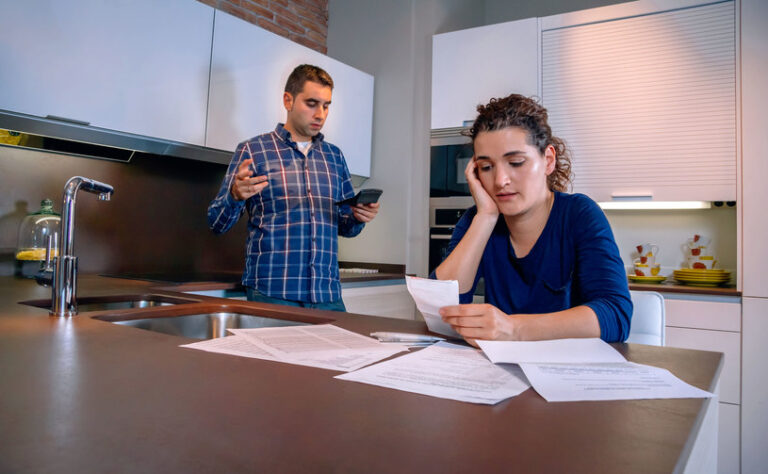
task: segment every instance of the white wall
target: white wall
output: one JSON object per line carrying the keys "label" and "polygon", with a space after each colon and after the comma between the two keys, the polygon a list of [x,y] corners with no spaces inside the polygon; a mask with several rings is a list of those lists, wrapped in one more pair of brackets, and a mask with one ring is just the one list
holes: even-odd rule
{"label": "white wall", "polygon": [[372,166],[371,177],[363,186],[383,188],[380,214],[359,236],[353,239],[340,239],[340,260],[405,264],[408,272],[425,275],[427,270],[428,232],[429,127],[431,70],[431,36],[436,33],[482,25],[483,9],[473,8],[477,3],[470,0],[393,0],[384,2],[372,0],[330,0],[329,6],[328,55],[375,76]]}
{"label": "white wall", "polygon": [[542,17],[567,12],[599,7],[625,2],[628,0],[485,0],[485,14],[486,24],[491,24],[533,17]]}
{"label": "white wall", "polygon": [[706,210],[628,211],[605,211],[611,225],[622,259],[627,267],[632,266],[633,253],[636,245],[647,243],[659,245],[657,262],[661,263],[663,275],[668,276],[675,269],[680,269],[685,257],[682,245],[695,234],[703,235],[711,239],[710,249],[718,262],[718,267],[732,270],[734,277],[737,266],[737,231],[736,227],[737,219],[736,208],[723,207]]}

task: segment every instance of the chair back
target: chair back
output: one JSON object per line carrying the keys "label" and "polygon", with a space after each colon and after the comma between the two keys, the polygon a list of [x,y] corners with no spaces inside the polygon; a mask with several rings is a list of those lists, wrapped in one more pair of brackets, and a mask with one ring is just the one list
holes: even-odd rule
{"label": "chair back", "polygon": [[660,346],[664,345],[665,320],[664,299],[660,293],[649,291],[634,291],[630,290],[631,299],[634,306],[629,337],[626,342]]}

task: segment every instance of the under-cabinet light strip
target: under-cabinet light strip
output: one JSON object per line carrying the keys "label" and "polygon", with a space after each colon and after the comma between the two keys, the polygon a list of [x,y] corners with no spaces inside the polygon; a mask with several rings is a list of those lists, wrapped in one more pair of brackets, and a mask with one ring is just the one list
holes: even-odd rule
{"label": "under-cabinet light strip", "polygon": [[684,209],[708,209],[712,207],[711,202],[705,201],[611,201],[607,202],[598,202],[600,207],[605,210],[661,210]]}

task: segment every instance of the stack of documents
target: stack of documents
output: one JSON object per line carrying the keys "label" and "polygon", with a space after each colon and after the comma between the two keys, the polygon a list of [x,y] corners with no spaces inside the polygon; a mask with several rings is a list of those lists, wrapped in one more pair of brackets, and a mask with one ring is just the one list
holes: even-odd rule
{"label": "stack of documents", "polygon": [[574,401],[673,398],[709,398],[712,394],[685,383],[664,369],[629,362],[611,346],[599,339],[563,339],[537,342],[477,341],[485,353],[468,347],[442,342],[415,353],[401,356],[336,378],[444,398],[476,403],[493,404],[517,395],[531,386],[547,401]]}
{"label": "stack of documents", "polygon": [[374,339],[331,325],[320,325],[296,326],[249,329],[229,329],[235,335],[183,345],[181,347],[301,365],[341,371],[351,371],[382,360],[400,352],[407,351],[407,346],[396,344],[382,344]]}

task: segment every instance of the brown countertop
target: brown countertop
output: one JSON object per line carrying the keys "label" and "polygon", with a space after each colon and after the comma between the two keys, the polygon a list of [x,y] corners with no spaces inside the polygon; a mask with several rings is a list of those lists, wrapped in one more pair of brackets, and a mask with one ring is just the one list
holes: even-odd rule
{"label": "brown countertop", "polygon": [[[218,271],[216,272],[204,272],[196,274],[184,273],[126,273],[101,275],[106,277],[144,281],[159,285],[198,283],[214,284],[218,283],[231,285],[241,283],[242,271]],[[340,282],[345,283],[351,283],[388,280],[397,280],[405,278],[404,267],[402,272],[389,268],[372,273],[354,273],[346,270],[342,267],[340,273]],[[388,267],[398,267],[392,265]]]}
{"label": "brown countertop", "polygon": [[[20,300],[49,298],[50,292],[31,281],[3,277],[0,284],[0,472],[436,472],[672,472],[686,461],[703,412],[710,402],[701,399],[560,403],[546,403],[533,389],[491,407],[446,400],[333,379],[338,372],[178,348],[191,340],[93,320],[87,312],[68,319],[49,317],[46,310],[17,304]],[[617,343],[616,347],[630,360],[666,368],[694,386],[712,390],[723,362],[721,353]],[[377,330],[425,332],[425,324],[418,322],[283,307],[279,311],[336,319],[334,324],[364,334]],[[80,276],[79,296],[152,292],[149,282]],[[274,312],[275,306],[236,302]]]}
{"label": "brown countertop", "polygon": [[705,295],[728,296],[740,297],[742,293],[734,287],[698,287],[681,284],[669,280],[659,284],[645,283],[637,283],[629,282],[629,289],[641,291],[655,291],[663,293],[675,293],[682,294]]}

